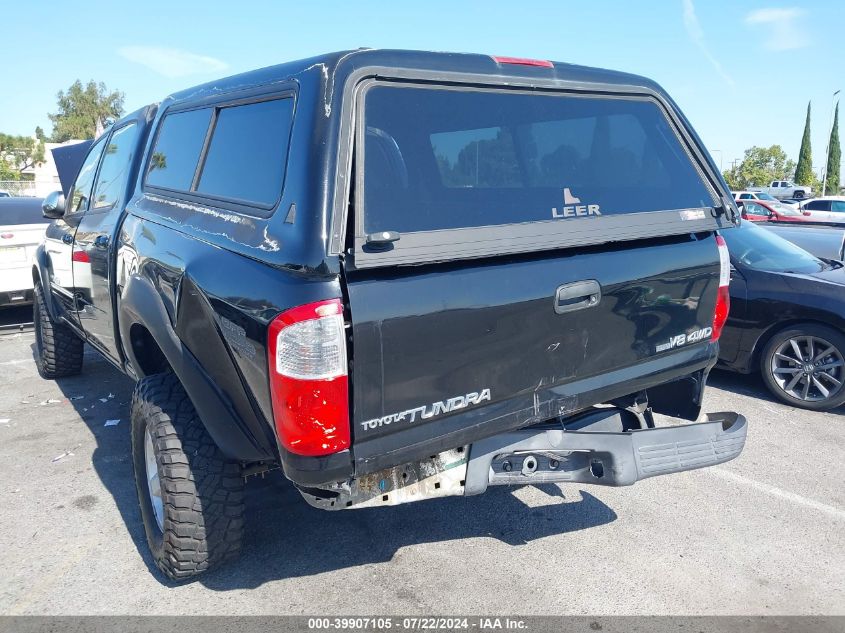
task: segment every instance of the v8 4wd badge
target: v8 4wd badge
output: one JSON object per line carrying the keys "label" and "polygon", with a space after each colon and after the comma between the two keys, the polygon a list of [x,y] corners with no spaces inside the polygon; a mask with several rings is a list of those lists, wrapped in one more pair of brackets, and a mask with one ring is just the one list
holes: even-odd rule
{"label": "v8 4wd badge", "polygon": [[661,352],[704,340],[712,335],[712,327],[707,327],[702,329],[696,330],[688,334],[681,334],[674,336],[666,343],[660,344],[656,346],[656,352]]}

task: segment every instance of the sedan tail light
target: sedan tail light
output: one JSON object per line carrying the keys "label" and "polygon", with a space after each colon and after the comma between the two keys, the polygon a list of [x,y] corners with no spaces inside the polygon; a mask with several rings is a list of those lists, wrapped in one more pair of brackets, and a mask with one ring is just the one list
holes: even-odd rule
{"label": "sedan tail light", "polygon": [[719,284],[716,304],[714,312],[711,341],[718,341],[728,316],[730,305],[730,296],[729,292],[730,276],[730,265],[729,252],[725,240],[720,235],[716,235],[716,241],[719,254],[720,266]]}
{"label": "sedan tail light", "polygon": [[280,443],[293,453],[311,456],[328,455],[348,448],[350,443],[349,408],[346,344],[342,302],[337,298],[296,307],[280,314],[269,326],[268,356],[272,405],[276,430]]}

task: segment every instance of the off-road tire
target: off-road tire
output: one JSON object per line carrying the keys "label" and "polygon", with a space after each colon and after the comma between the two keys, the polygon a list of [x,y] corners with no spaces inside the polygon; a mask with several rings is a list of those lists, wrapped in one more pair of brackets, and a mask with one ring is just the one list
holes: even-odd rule
{"label": "off-road tire", "polygon": [[71,329],[67,324],[53,322],[46,307],[45,299],[42,287],[38,284],[34,287],[33,320],[35,332],[35,358],[38,371],[42,378],[51,379],[79,374],[82,368],[83,361],[84,343]]}
{"label": "off-road tire", "polygon": [[777,398],[786,404],[810,410],[823,411],[834,409],[845,403],[845,387],[840,388],[827,399],[816,401],[806,401],[790,396],[780,387],[772,374],[771,369],[772,358],[779,346],[791,338],[809,336],[825,340],[836,348],[841,354],[845,355],[845,335],[832,328],[812,323],[804,323],[790,326],[774,334],[764,347],[760,356],[760,369],[763,380],[770,392]]}
{"label": "off-road tire", "polygon": [[[237,557],[240,553],[243,530],[244,484],[239,464],[226,459],[207,432],[179,381],[171,372],[144,377],[136,384],[131,405],[131,441],[136,484],[146,536],[156,565],[169,578],[175,580],[188,579]],[[150,431],[163,501],[163,530],[159,528],[153,508],[145,461],[145,432]]]}

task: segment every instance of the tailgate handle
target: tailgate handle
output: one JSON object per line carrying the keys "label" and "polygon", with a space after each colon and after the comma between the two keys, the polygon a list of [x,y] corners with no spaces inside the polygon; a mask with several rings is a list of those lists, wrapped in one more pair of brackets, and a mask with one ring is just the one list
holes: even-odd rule
{"label": "tailgate handle", "polygon": [[599,304],[601,297],[601,285],[595,280],[585,280],[562,285],[557,288],[555,295],[554,309],[557,314],[563,314],[582,309],[593,307]]}

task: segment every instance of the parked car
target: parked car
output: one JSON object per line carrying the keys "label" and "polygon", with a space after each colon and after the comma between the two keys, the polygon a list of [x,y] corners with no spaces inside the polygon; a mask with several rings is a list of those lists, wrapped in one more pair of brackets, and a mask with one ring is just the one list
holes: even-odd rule
{"label": "parked car", "polygon": [[794,223],[806,222],[807,218],[810,214],[775,201],[773,202],[761,200],[739,200],[737,204],[741,212],[742,218],[756,222],[769,222]]}
{"label": "parked car", "polygon": [[0,307],[31,303],[33,298],[33,288],[32,267],[36,249],[43,240],[49,221],[42,216],[41,208],[42,198],[1,197],[0,202]]}
{"label": "parked car", "polygon": [[845,260],[845,229],[833,226],[805,223],[780,224],[772,223],[766,223],[759,225],[779,236],[807,251],[816,257],[824,259]]}
{"label": "parked car", "polygon": [[760,372],[767,387],[774,396],[787,404],[813,410],[830,410],[845,403],[845,271],[841,262],[820,259],[769,231],[746,221],[738,229],[725,232],[732,267],[730,285],[731,307],[720,345],[719,359],[721,366],[743,373]]}
{"label": "parked car", "polygon": [[797,185],[790,181],[785,180],[771,181],[768,187],[749,187],[748,190],[752,192],[762,192],[767,193],[778,199],[790,198],[795,199],[811,198],[813,192],[810,186]]}
{"label": "parked car", "polygon": [[[81,372],[83,339],[137,382],[131,404],[131,451],[145,531],[155,564],[170,578],[188,578],[237,555],[242,540],[244,476],[280,467],[310,505],[328,510],[390,505],[442,496],[479,494],[490,486],[562,481],[615,486],[731,460],[744,446],[746,423],[737,413],[708,414],[704,422],[654,428],[653,411],[695,423],[728,308],[728,254],[718,230],[729,233],[739,216],[713,163],[673,101],[653,82],[636,76],[543,61],[403,51],[357,50],[265,68],[187,90],[121,118],[92,145],[65,201],[58,192],[45,201],[44,212],[55,219],[47,235],[72,247],[63,253],[38,252],[35,318],[37,369],[47,379]],[[75,266],[83,255],[90,267],[91,285],[79,289]],[[54,276],[61,267],[74,269],[69,288]]]}
{"label": "parked car", "polygon": [[785,198],[778,201],[783,204],[798,209],[803,202],[807,200],[803,199]]}
{"label": "parked car", "polygon": [[11,193],[5,190],[0,190],[0,198],[7,198],[11,197]]}
{"label": "parked car", "polygon": [[801,205],[801,210],[809,212],[809,220],[815,222],[821,222],[835,224],[845,224],[845,197],[835,196],[830,196],[812,199],[806,202]]}
{"label": "parked car", "polygon": [[735,201],[748,200],[761,200],[773,202],[777,202],[779,200],[765,192],[755,191],[737,191],[731,193]]}

